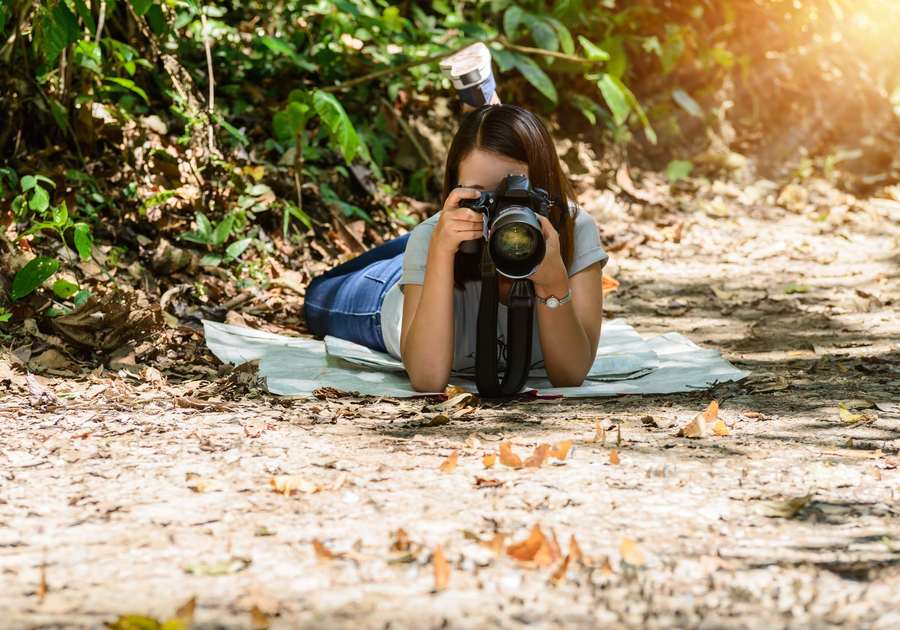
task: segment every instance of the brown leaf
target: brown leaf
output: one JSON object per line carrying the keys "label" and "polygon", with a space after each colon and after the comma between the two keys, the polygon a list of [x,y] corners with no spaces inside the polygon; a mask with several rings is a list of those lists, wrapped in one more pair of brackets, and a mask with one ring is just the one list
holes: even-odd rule
{"label": "brown leaf", "polygon": [[572,561],[583,562],[584,556],[579,544],[578,543],[574,534],[573,534],[570,540],[570,543],[568,555],[574,560]]}
{"label": "brown leaf", "polygon": [[565,440],[555,444],[549,452],[548,455],[559,460],[566,460],[572,446],[572,440]]}
{"label": "brown leaf", "polygon": [[615,291],[619,288],[620,284],[617,280],[603,273],[602,278],[602,284],[601,289],[604,297],[608,294]]}
{"label": "brown leaf", "polygon": [[326,547],[320,540],[316,538],[312,542],[316,558],[321,562],[326,562],[343,557],[346,554],[333,552]]}
{"label": "brown leaf", "polygon": [[40,579],[38,586],[36,590],[36,594],[39,600],[43,601],[49,591],[47,582],[46,577],[46,564],[41,564]]}
{"label": "brown leaf", "polygon": [[389,549],[392,551],[401,553],[410,551],[411,547],[411,542],[407,533],[404,529],[400,528],[394,533],[394,541]]}
{"label": "brown leaf", "polygon": [[483,456],[483,464],[486,469],[491,469],[495,465],[497,457],[496,454],[490,453]]}
{"label": "brown leaf", "polygon": [[475,488],[482,488],[499,487],[504,485],[504,482],[498,479],[489,478],[485,478],[477,476],[475,478]]}
{"label": "brown leaf", "polygon": [[184,622],[188,627],[193,623],[196,606],[196,596],[194,596],[177,609],[175,614],[176,618]]}
{"label": "brown leaf", "polygon": [[551,577],[551,581],[554,585],[558,585],[562,583],[565,578],[571,559],[571,555],[566,555],[559,567],[554,573]]}
{"label": "brown leaf", "polygon": [[609,456],[609,460],[610,464],[617,465],[620,463],[619,453],[617,449],[613,448],[610,452]]}
{"label": "brown leaf", "polygon": [[446,473],[452,472],[456,468],[458,460],[458,454],[457,450],[453,450],[447,459],[441,464],[439,468],[441,472]]}
{"label": "brown leaf", "polygon": [[503,552],[505,548],[506,535],[499,533],[495,533],[494,538],[489,541],[480,541],[481,545],[491,550],[495,556],[500,556]]}
{"label": "brown leaf", "polygon": [[194,472],[186,472],[185,479],[188,488],[197,493],[203,493],[210,489],[213,484],[212,480],[205,478]]}
{"label": "brown leaf", "polygon": [[594,442],[598,442],[602,445],[604,445],[606,440],[606,429],[604,428],[600,419],[595,419],[595,431]]}
{"label": "brown leaf", "polygon": [[253,438],[257,438],[270,427],[266,421],[252,421],[243,425],[244,434],[248,437]]}
{"label": "brown leaf", "polygon": [[630,538],[624,537],[620,545],[620,554],[624,562],[633,566],[641,566],[645,564],[645,557],[643,551],[638,547],[637,542]]}
{"label": "brown leaf", "polygon": [[317,492],[321,489],[318,485],[299,475],[278,475],[270,478],[270,484],[274,492],[288,496],[300,492],[308,494]]}
{"label": "brown leaf", "polygon": [[250,611],[251,623],[252,630],[267,630],[270,626],[269,616],[265,612],[260,609],[258,605],[254,604]]}
{"label": "brown leaf", "polygon": [[529,468],[540,468],[548,455],[551,448],[549,444],[544,443],[537,446],[531,456],[526,459],[524,463],[524,467]]}
{"label": "brown leaf", "polygon": [[712,427],[712,431],[715,435],[720,436],[726,436],[730,435],[731,431],[727,426],[722,419],[717,419]]}
{"label": "brown leaf", "polygon": [[519,543],[511,545],[506,549],[508,555],[519,561],[535,567],[544,567],[549,566],[558,560],[561,556],[559,548],[555,542],[544,535],[539,525],[535,524],[532,529],[527,539]]}
{"label": "brown leaf", "polygon": [[499,446],[500,462],[504,465],[516,469],[522,468],[523,464],[521,458],[512,451],[511,443],[507,442],[502,442]]}
{"label": "brown leaf", "polygon": [[696,415],[692,421],[680,429],[676,435],[680,437],[692,438],[692,439],[705,437],[709,435],[713,427],[713,423],[717,420],[718,409],[718,405],[717,401],[712,401],[708,406],[706,410]]}
{"label": "brown leaf", "polygon": [[450,574],[450,568],[449,564],[446,560],[440,545],[438,545],[433,554],[434,582],[434,590],[439,591],[444,590],[448,585]]}

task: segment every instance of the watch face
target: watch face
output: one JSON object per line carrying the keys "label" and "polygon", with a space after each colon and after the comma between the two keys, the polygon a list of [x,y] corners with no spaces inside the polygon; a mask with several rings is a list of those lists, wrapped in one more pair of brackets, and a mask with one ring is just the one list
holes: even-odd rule
{"label": "watch face", "polygon": [[555,297],[551,297],[547,299],[546,304],[549,308],[557,308],[559,305],[559,300]]}

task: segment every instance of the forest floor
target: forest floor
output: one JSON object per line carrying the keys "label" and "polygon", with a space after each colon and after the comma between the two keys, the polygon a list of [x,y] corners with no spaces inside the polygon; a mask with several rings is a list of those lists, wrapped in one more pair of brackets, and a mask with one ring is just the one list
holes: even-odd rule
{"label": "forest floor", "polygon": [[[435,410],[436,399],[396,400],[331,395],[309,400],[281,399],[259,391],[248,371],[220,369],[209,353],[196,354],[209,376],[184,380],[162,370],[98,370],[79,379],[27,375],[9,361],[0,365],[0,480],[0,619],[4,628],[95,628],[129,613],[164,620],[180,612],[202,628],[622,627],[838,627],[897,628],[900,618],[900,199],[849,200],[822,183],[780,188],[763,181],[739,186],[715,181],[654,199],[654,188],[622,179],[624,202],[605,194],[581,198],[597,219],[614,259],[608,270],[622,285],[607,297],[606,317],[624,317],[643,335],[677,330],[752,373],[746,380],[691,394],[497,404],[462,401],[457,408]],[[574,444],[567,458],[520,470],[482,460],[506,440],[523,459],[539,444],[566,441]],[[716,399],[728,434],[689,439],[675,434]],[[454,450],[457,465],[439,470]]]}

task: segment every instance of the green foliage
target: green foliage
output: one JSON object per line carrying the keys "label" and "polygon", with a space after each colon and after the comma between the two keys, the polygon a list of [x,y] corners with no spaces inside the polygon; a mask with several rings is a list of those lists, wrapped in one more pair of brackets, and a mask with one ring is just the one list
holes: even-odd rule
{"label": "green foliage", "polygon": [[669,162],[666,169],[666,175],[670,182],[676,182],[689,176],[693,170],[694,165],[691,161],[679,160],[674,160]]}
{"label": "green foliage", "polygon": [[55,273],[59,268],[60,264],[58,260],[45,257],[39,257],[30,261],[21,269],[16,274],[13,281],[11,293],[11,297],[14,301],[26,296],[33,292]]}

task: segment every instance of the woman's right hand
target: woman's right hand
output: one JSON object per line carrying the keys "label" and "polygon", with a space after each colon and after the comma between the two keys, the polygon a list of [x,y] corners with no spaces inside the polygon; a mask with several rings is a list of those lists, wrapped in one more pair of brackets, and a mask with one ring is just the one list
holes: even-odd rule
{"label": "woman's right hand", "polygon": [[449,256],[454,255],[462,242],[483,238],[483,213],[459,206],[460,202],[469,199],[478,199],[481,193],[477,189],[460,187],[452,190],[445,202],[438,222],[432,234],[430,246]]}

